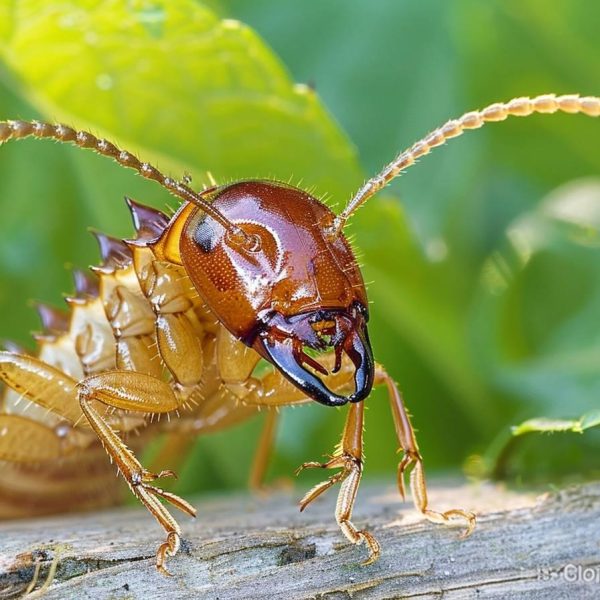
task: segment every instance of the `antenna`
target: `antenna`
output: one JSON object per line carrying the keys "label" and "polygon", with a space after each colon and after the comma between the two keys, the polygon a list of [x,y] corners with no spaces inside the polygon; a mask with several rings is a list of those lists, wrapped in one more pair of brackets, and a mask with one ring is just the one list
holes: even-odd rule
{"label": "antenna", "polygon": [[525,97],[515,98],[505,103],[494,103],[479,111],[468,112],[457,119],[451,120],[433,131],[400,154],[374,177],[368,180],[358,191],[334,221],[331,232],[334,238],[340,234],[350,216],[371,197],[384,187],[393,179],[434,148],[442,145],[449,139],[459,136],[466,130],[481,128],[485,123],[502,121],[511,116],[525,117],[535,113],[554,113],[558,111],[568,113],[582,113],[588,116],[596,117],[600,115],[600,98],[595,96],[581,97],[576,94],[556,96],[555,94],[546,94],[531,98]]}
{"label": "antenna", "polygon": [[184,201],[192,203],[204,210],[207,215],[223,226],[232,237],[235,242],[247,245],[254,245],[255,241],[252,236],[245,233],[241,228],[230,221],[199,194],[194,191],[187,185],[163,174],[159,169],[146,162],[142,162],[135,156],[129,152],[121,149],[109,141],[97,137],[87,131],[77,130],[62,124],[53,124],[37,121],[9,120],[0,122],[0,144],[13,140],[29,137],[48,138],[64,143],[71,143],[80,147],[90,149],[99,154],[110,157],[123,166],[135,170],[143,177],[157,182],[175,196]]}

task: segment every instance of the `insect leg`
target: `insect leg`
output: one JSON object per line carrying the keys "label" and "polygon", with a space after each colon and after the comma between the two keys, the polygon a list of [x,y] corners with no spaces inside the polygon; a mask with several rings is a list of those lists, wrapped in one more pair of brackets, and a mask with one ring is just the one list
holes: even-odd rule
{"label": "insect leg", "polygon": [[466,537],[471,534],[475,526],[476,517],[474,513],[460,509],[453,509],[442,512],[436,511],[429,508],[428,496],[422,457],[419,450],[414,432],[400,392],[396,384],[385,370],[380,365],[376,365],[375,384],[385,383],[388,391],[397,436],[404,455],[398,466],[398,487],[403,500],[405,496],[404,474],[410,472],[410,486],[415,507],[429,520],[435,523],[449,523],[451,519],[458,518],[466,521],[466,528],[460,537]]}
{"label": "insect leg", "polygon": [[[336,520],[345,536],[354,544],[366,543],[369,550],[369,556],[364,564],[370,564],[379,558],[380,547],[377,541],[369,532],[357,529],[351,520],[353,507],[362,475],[362,462],[364,402],[350,404],[341,442],[329,461],[325,463],[313,462],[304,463],[297,471],[307,468],[340,469],[340,471],[308,492],[300,502],[301,510],[336,483],[341,483],[335,514]],[[244,403],[273,408],[280,406],[293,405],[311,401],[301,391],[286,380],[280,373],[273,371],[263,376],[258,387],[244,399]],[[345,367],[332,376],[327,384],[335,391],[341,390],[352,384],[353,367]]]}
{"label": "insect leg", "polygon": [[258,491],[263,487],[266,472],[275,436],[278,416],[276,410],[268,410],[259,441],[254,457],[249,477],[248,484],[251,490]]}
{"label": "insect leg", "polygon": [[81,410],[77,402],[76,381],[58,369],[32,356],[1,351],[0,356],[0,381],[29,400],[61,417],[72,424],[77,422],[81,416]]}
{"label": "insect leg", "polygon": [[165,567],[166,557],[176,555],[180,545],[180,527],[165,507],[160,503],[161,498],[190,515],[195,517],[195,509],[184,500],[173,494],[150,484],[160,477],[175,475],[170,470],[155,474],[145,469],[131,451],[94,407],[94,401],[98,401],[110,407],[127,410],[133,410],[148,413],[162,413],[177,409],[178,402],[169,384],[145,374],[125,371],[114,371],[95,375],[83,380],[79,385],[79,400],[82,410],[110,456],[127,482],[132,492],[148,509],[167,533],[166,541],[159,546],[156,557],[156,565],[158,570],[165,574],[169,574]]}
{"label": "insect leg", "polygon": [[65,454],[61,440],[54,430],[44,424],[22,415],[0,414],[0,460],[16,463],[35,463],[58,459]]}
{"label": "insect leg", "polygon": [[[369,564],[379,557],[380,547],[377,541],[369,532],[357,529],[351,520],[352,512],[362,473],[362,461],[364,402],[350,404],[341,442],[329,461],[325,463],[313,462],[304,463],[297,471],[307,468],[341,469],[340,471],[308,492],[300,502],[301,510],[332,486],[341,483],[335,515],[342,532],[354,544],[366,543],[369,550],[369,556],[364,564]],[[273,408],[312,402],[305,394],[276,371],[272,371],[263,375],[258,386],[243,399],[244,404]],[[353,385],[354,366],[345,364],[339,371],[328,378],[328,387],[337,392],[344,390]]]}
{"label": "insect leg", "polygon": [[362,475],[363,461],[363,436],[364,402],[350,404],[345,426],[340,444],[329,461],[325,463],[313,462],[307,462],[299,467],[298,472],[306,468],[340,469],[341,470],[325,481],[317,485],[306,494],[300,502],[300,507],[303,511],[313,500],[337,483],[341,483],[335,512],[336,520],[342,531],[349,541],[357,545],[364,542],[368,547],[369,555],[363,565],[371,564],[379,558],[380,546],[376,539],[367,531],[357,529],[351,520],[353,507]]}

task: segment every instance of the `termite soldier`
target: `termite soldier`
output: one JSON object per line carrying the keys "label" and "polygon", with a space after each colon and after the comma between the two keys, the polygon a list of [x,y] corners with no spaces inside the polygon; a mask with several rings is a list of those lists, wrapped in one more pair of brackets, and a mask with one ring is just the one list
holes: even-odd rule
{"label": "termite soldier", "polygon": [[[423,462],[400,392],[383,367],[374,362],[368,334],[368,301],[361,273],[342,231],[349,217],[374,194],[430,150],[471,129],[512,116],[560,112],[600,116],[600,97],[546,95],[495,104],[447,122],[398,156],[360,189],[338,216],[307,192],[275,181],[244,181],[195,192],[187,179],[178,182],[107,141],[63,125],[21,121],[0,122],[0,142],[33,136],[69,142],[105,155],[155,181],[184,202],[172,218],[128,199],[136,231],[136,239],[123,241],[97,233],[103,263],[89,275],[75,271],[76,294],[68,300],[70,312],[39,306],[45,328],[35,357],[13,346],[0,353],[0,380],[6,385],[0,400],[0,458],[10,471],[0,482],[0,518],[110,504],[114,499],[114,485],[108,483],[108,454],[133,492],[164,528],[167,537],[157,550],[156,567],[166,574],[166,558],[178,553],[181,529],[160,499],[193,516],[196,512],[188,502],[154,485],[157,478],[174,475],[172,471],[152,472],[143,467],[133,454],[153,433],[167,432],[167,448],[195,435],[235,424],[265,407],[271,409],[314,400],[327,406],[349,406],[340,445],[327,463],[307,462],[301,468],[340,469],[337,473],[308,492],[300,502],[302,509],[333,485],[341,484],[335,517],[347,540],[368,546],[367,564],[379,558],[380,545],[369,532],[355,528],[350,518],[362,473],[364,403],[374,385],[386,385],[402,456],[398,470],[399,491],[404,497],[404,475],[411,470],[410,485],[415,506],[427,519],[440,524],[455,519],[465,522],[464,536],[472,533],[476,516],[460,508],[442,512],[429,508]],[[267,453],[264,444],[253,469],[257,480],[264,469]],[[123,434],[139,428],[142,432],[129,448],[122,440]],[[266,424],[265,443],[272,437],[276,412],[271,410]],[[58,492],[39,482],[61,480]],[[256,372],[261,357],[274,367]],[[163,413],[177,413],[178,419],[152,419]],[[92,475],[82,476],[91,464],[97,465]],[[22,398],[33,404],[26,412]]]}

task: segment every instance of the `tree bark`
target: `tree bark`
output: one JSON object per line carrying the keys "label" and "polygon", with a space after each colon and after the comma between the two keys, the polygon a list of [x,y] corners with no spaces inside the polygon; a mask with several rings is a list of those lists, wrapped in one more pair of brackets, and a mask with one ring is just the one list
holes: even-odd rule
{"label": "tree bark", "polygon": [[364,568],[365,549],[348,544],[335,523],[332,497],[314,503],[302,515],[297,511],[295,494],[277,493],[264,499],[246,496],[208,497],[197,502],[198,519],[179,518],[185,540],[181,552],[167,563],[173,577],[161,576],[154,568],[154,553],[162,538],[158,528],[146,511],[127,508],[88,514],[0,524],[0,598],[20,597],[38,574],[34,588],[39,591],[53,565],[57,567],[44,599],[82,598],[99,599],[177,598],[238,599],[258,598],[334,600],[342,599],[427,598],[600,598],[600,482],[542,495],[515,493],[496,485],[446,485],[439,481],[431,490],[431,505],[437,509],[459,507],[476,510],[479,524],[470,539],[459,539],[457,529],[427,523],[409,504],[400,505],[396,489],[366,484],[360,491],[353,521],[372,532],[383,546],[380,561]]}

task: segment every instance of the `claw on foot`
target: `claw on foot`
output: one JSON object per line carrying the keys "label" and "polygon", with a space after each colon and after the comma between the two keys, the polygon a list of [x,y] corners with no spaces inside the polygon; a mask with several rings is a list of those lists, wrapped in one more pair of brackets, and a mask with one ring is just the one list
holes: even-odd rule
{"label": "claw on foot", "polygon": [[304,469],[319,468],[326,469],[329,463],[322,463],[315,461],[309,461],[311,462],[306,462],[297,467],[294,473],[297,477]]}
{"label": "claw on foot", "polygon": [[373,535],[366,531],[362,530],[357,533],[362,539],[368,548],[369,554],[366,560],[361,563],[361,566],[367,566],[374,563],[379,559],[381,551],[381,547],[379,543]]}
{"label": "claw on foot", "polygon": [[176,532],[170,531],[165,542],[159,546],[156,557],[156,569],[162,574],[166,576],[172,576],[165,566],[166,558],[174,556],[178,552],[180,545],[180,535]]}
{"label": "claw on foot", "polygon": [[439,512],[428,509],[422,514],[430,521],[437,524],[449,524],[451,521],[459,519],[466,522],[466,527],[459,535],[460,538],[468,538],[473,532],[476,525],[476,515],[472,512],[461,509],[451,509],[444,512]]}
{"label": "claw on foot", "polygon": [[171,478],[178,479],[177,475],[174,471],[170,470],[162,470],[157,474],[147,470],[144,470],[142,473],[141,480],[146,483],[149,483],[161,478],[167,478],[167,477]]}
{"label": "claw on foot", "polygon": [[364,530],[358,530],[351,521],[352,511],[362,473],[362,461],[356,457],[345,453],[336,456],[332,456],[327,463],[309,462],[303,464],[297,469],[296,473],[308,468],[337,469],[341,470],[314,487],[300,500],[300,510],[302,511],[314,500],[335,484],[340,483],[340,489],[335,514],[336,520],[342,532],[351,543],[358,545],[364,543],[367,547],[369,554],[366,560],[361,563],[362,566],[367,566],[378,560],[381,550],[380,544],[372,534]]}
{"label": "claw on foot", "polygon": [[308,491],[300,501],[299,505],[301,512],[314,500],[328,489],[337,483],[347,478],[353,468],[360,468],[355,459],[351,457],[342,455],[332,457],[327,463],[322,463],[314,461],[303,463],[296,471],[296,476],[305,469],[317,468],[324,469],[333,469],[340,468],[341,470],[327,479],[327,480],[318,484]]}

